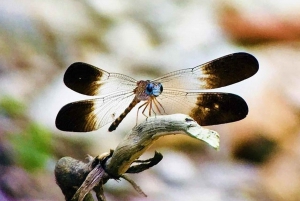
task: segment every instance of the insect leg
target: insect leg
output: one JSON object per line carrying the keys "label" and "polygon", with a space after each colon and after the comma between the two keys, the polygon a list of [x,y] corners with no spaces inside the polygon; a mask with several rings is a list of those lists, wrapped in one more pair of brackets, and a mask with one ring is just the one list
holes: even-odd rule
{"label": "insect leg", "polygon": [[[154,99],[154,103],[156,107],[156,108],[159,112],[162,116],[163,114],[163,113],[166,114],[165,110],[161,103],[155,98]],[[162,114],[161,110],[159,109],[159,105],[161,109],[162,107],[163,112]]]}
{"label": "insect leg", "polygon": [[142,105],[138,107],[136,121],[136,126],[138,122],[138,114],[140,109],[144,106],[145,106],[145,107],[142,112],[143,115],[147,118],[147,117],[144,113],[144,112],[148,105],[149,104],[148,101],[142,104]]}

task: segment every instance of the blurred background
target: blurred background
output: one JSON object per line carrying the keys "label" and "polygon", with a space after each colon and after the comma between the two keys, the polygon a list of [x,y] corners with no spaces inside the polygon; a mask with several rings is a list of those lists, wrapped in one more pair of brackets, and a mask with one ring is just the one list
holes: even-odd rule
{"label": "blurred background", "polygon": [[0,200],[64,200],[64,196],[56,184],[53,171],[56,161],[62,156],[70,156],[84,161],[87,154],[94,156],[115,148],[132,126],[135,112],[124,120],[118,129],[112,133],[107,132],[108,125],[97,131],[89,133],[71,133],[58,131],[54,124],[56,115],[61,107],[69,102],[88,98],[69,89],[63,84],[63,74],[69,65],[77,61],[89,63],[110,72],[123,73],[137,79],[152,79],[174,70],[192,67],[231,53],[242,51],[253,54],[259,60],[260,68],[256,75],[240,83],[216,90],[235,93],[243,97],[249,105],[249,113],[246,119],[238,122],[210,127],[220,134],[220,151],[216,151],[205,143],[179,135],[161,138],[142,158],[151,157],[156,149],[164,155],[164,159],[155,167],[138,175],[129,175],[148,195],[147,199],[142,197],[126,182],[109,181],[105,188],[105,194],[108,200],[155,200],[256,201],[300,201],[300,94],[298,88],[300,84],[300,1],[292,0],[279,1],[263,0],[242,1],[234,0],[188,0],[184,1],[172,0],[143,1],[139,0],[90,0],[78,1],[66,0],[62,1],[54,0],[12,0],[0,2]]}

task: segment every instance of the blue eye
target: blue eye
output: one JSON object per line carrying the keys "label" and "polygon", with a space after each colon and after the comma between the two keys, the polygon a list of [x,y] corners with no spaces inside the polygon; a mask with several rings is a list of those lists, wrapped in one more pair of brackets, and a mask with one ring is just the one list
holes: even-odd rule
{"label": "blue eye", "polygon": [[152,95],[153,91],[153,83],[149,83],[148,85],[147,83],[146,92],[148,95]]}
{"label": "blue eye", "polygon": [[153,86],[153,95],[157,97],[158,96],[162,93],[163,89],[162,85],[163,84],[159,83]]}
{"label": "blue eye", "polygon": [[160,83],[153,83],[151,82],[147,84],[146,88],[145,93],[150,96],[152,95],[156,97],[160,95],[162,93],[163,89],[162,84]]}

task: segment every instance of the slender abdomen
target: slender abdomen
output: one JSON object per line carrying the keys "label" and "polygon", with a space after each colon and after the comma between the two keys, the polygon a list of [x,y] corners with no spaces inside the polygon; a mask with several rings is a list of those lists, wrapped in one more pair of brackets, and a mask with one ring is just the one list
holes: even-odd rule
{"label": "slender abdomen", "polygon": [[132,108],[136,107],[134,106],[140,102],[140,100],[137,100],[135,97],[133,100],[121,115],[111,124],[108,130],[109,131],[111,132],[112,131],[116,129],[121,122],[132,109]]}

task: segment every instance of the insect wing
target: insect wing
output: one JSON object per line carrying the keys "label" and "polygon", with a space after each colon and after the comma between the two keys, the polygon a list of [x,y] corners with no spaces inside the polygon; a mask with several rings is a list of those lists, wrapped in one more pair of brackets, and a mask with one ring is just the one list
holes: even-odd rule
{"label": "insect wing", "polygon": [[162,77],[152,80],[163,84],[164,89],[194,90],[208,89],[212,89],[227,86],[239,82],[252,76],[258,71],[259,66],[258,62],[255,57],[250,54],[240,52],[242,53],[236,53],[225,56],[211,61],[193,68],[190,68],[176,71],[169,73]]}
{"label": "insect wing", "polygon": [[136,80],[128,76],[122,74],[114,73],[109,73],[103,70],[92,65],[80,62],[76,62],[69,66],[65,73],[64,78],[64,82],[66,86],[75,91],[82,94],[92,96],[96,95],[101,96],[113,93],[116,93],[124,91],[132,91],[136,86]]}
{"label": "insect wing", "polygon": [[196,121],[202,126],[216,125],[219,124],[228,123],[240,120],[246,117],[248,113],[248,107],[244,99],[237,95],[229,93],[189,93],[174,91],[163,91],[166,92],[157,98],[157,99],[163,107],[166,114],[182,113],[190,115]]}
{"label": "insect wing", "polygon": [[87,132],[96,130],[109,123],[115,120],[125,109],[133,99],[133,92],[128,93],[121,93],[117,95],[113,95],[102,98],[88,100],[84,100],[70,103],[61,108],[56,118],[56,127],[62,131],[83,132]]}

